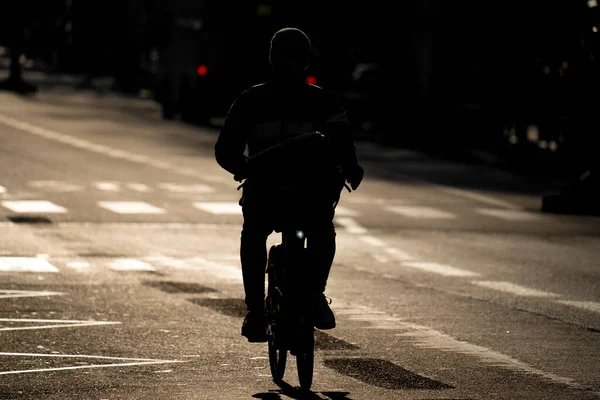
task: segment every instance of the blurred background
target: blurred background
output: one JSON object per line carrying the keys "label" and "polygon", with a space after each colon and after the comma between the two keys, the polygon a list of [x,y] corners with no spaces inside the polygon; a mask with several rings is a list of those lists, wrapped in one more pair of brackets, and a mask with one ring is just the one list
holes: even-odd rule
{"label": "blurred background", "polygon": [[314,45],[314,57],[306,80],[334,91],[347,109],[357,135],[397,146],[408,146],[452,156],[456,154],[490,154],[510,166],[577,182],[576,191],[590,182],[598,161],[598,68],[600,24],[597,0],[509,1],[486,3],[470,0],[439,4],[431,0],[410,0],[399,3],[378,1],[254,0],[23,0],[3,2],[0,17],[0,67],[9,71],[9,78],[0,84],[0,88],[30,93],[38,89],[36,83],[23,79],[22,70],[40,71],[47,75],[75,76],[77,88],[113,90],[159,102],[164,119],[179,119],[196,124],[219,125],[236,95],[243,89],[269,77],[268,48],[272,33],[283,26],[296,26],[306,31]]}

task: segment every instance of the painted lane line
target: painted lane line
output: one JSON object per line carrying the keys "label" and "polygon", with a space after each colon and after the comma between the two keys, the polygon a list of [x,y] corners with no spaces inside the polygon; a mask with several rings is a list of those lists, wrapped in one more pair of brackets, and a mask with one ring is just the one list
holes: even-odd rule
{"label": "painted lane line", "polygon": [[120,361],[131,361],[129,362],[125,362],[106,364],[84,365],[60,367],[10,371],[1,371],[0,375],[18,374],[40,372],[48,372],[66,370],[116,367],[135,366],[174,363],[182,363],[187,361],[175,360],[162,360],[152,359],[132,358],[110,357],[83,355],[42,354],[26,353],[12,353],[0,352],[0,356],[17,357],[52,357],[57,358],[90,359]]}
{"label": "painted lane line", "polygon": [[[108,146],[98,144],[55,131],[45,129],[5,115],[0,113],[0,122],[12,127],[43,138],[101,154],[107,156],[132,162],[151,166],[156,168],[165,170],[185,176],[189,176],[197,178],[199,174],[198,170],[193,168],[186,168],[178,167],[166,162],[157,160],[151,157],[112,148]],[[223,179],[218,181],[231,183],[232,179]]]}
{"label": "painted lane line", "polygon": [[61,295],[66,294],[62,292],[38,291],[13,290],[0,290],[0,298],[11,298],[34,297],[41,297]]}
{"label": "painted lane line", "polygon": [[204,211],[214,214],[221,215],[242,215],[242,209],[238,202],[194,202],[193,206],[198,209]]}
{"label": "painted lane line", "polygon": [[367,235],[361,235],[357,238],[367,244],[371,245],[375,247],[382,247],[386,245],[385,242],[378,238],[373,236]]}
{"label": "painted lane line", "polygon": [[29,186],[36,188],[54,192],[72,192],[83,191],[84,187],[81,185],[73,184],[65,181],[53,180],[34,180],[27,182]]}
{"label": "painted lane line", "polygon": [[67,211],[65,208],[48,201],[38,200],[25,200],[21,201],[3,201],[2,204],[4,207],[9,209],[14,212],[21,213],[66,213]]}
{"label": "painted lane line", "polygon": [[400,249],[389,247],[391,248],[385,248],[384,251],[389,255],[395,258],[396,260],[405,261],[413,260],[413,257],[411,256],[406,252]]}
{"label": "painted lane line", "polygon": [[530,288],[509,282],[503,281],[472,281],[471,283],[479,286],[512,294],[520,296],[533,297],[556,297],[560,295],[553,293]]}
{"label": "painted lane line", "polygon": [[[209,260],[203,257],[193,257],[181,259],[163,255],[146,256],[144,259],[158,266],[168,268],[187,270],[191,270],[199,272],[203,272],[217,279],[221,280],[232,281],[237,283],[242,281],[242,277],[241,268],[227,263],[218,262]],[[234,260],[239,262],[239,257]]]}
{"label": "painted lane line", "polygon": [[461,269],[457,268],[447,265],[430,262],[406,261],[401,265],[413,268],[446,276],[458,276],[462,277],[475,276],[479,276],[479,274],[474,272]]}
{"label": "painted lane line", "polygon": [[37,319],[24,319],[4,318],[0,318],[0,322],[36,323],[46,325],[22,326],[0,328],[0,331],[34,330],[41,329],[68,328],[72,327],[91,326],[110,325],[121,324],[121,322],[115,321],[68,320]]}
{"label": "painted lane line", "polygon": [[367,232],[367,229],[359,225],[353,218],[347,217],[336,217],[335,222],[342,226],[348,233],[359,234],[363,234]]}
{"label": "painted lane line", "polygon": [[147,271],[152,272],[157,271],[152,265],[142,261],[136,259],[128,258],[118,258],[109,262],[109,269],[116,271]]}
{"label": "painted lane line", "polygon": [[110,356],[101,356],[78,354],[59,354],[37,353],[24,353],[4,352],[0,352],[0,356],[12,356],[35,357],[64,358],[70,358],[93,359],[109,360],[122,361],[163,361],[182,362],[175,360],[165,360],[142,358],[114,357]]}
{"label": "painted lane line", "polygon": [[242,275],[241,268],[236,266],[231,265],[212,261],[206,259],[202,257],[193,257],[189,259],[192,266],[203,271],[205,271],[211,275],[219,279],[238,282],[242,282]]}
{"label": "painted lane line", "polygon": [[119,183],[115,182],[94,182],[94,186],[98,189],[103,191],[112,192],[118,192],[120,191],[120,187]]}
{"label": "painted lane line", "polygon": [[[404,337],[414,343],[414,347],[438,350],[466,355],[474,358],[485,364],[505,369],[513,372],[533,375],[578,390],[590,390],[571,378],[561,376],[540,370],[509,356],[482,346],[475,345],[463,340],[459,340],[451,336],[424,325],[415,324],[391,314],[383,313],[366,306],[344,303],[343,301],[334,299],[335,312],[339,314],[347,313],[354,313],[354,320],[360,320],[360,315],[364,316],[364,321],[374,329],[398,330],[397,337]],[[379,319],[373,315],[380,315]]]}
{"label": "painted lane line", "polygon": [[85,261],[69,261],[71,262],[67,262],[66,265],[67,267],[72,269],[81,270],[87,269],[90,267],[90,263]]}
{"label": "painted lane line", "polygon": [[166,183],[159,183],[158,185],[161,189],[169,191],[176,193],[182,193],[203,194],[212,193],[215,191],[213,187],[209,185],[203,184],[188,184]]}
{"label": "painted lane line", "polygon": [[584,301],[559,300],[557,300],[558,303],[570,306],[575,307],[588,311],[597,312],[595,313],[600,313],[600,302]]}
{"label": "painted lane line", "polygon": [[386,263],[390,261],[390,259],[380,254],[376,253],[371,253],[371,255],[374,259],[380,263]]}
{"label": "painted lane line", "polygon": [[542,218],[540,215],[530,212],[518,210],[489,209],[477,208],[476,212],[480,214],[495,217],[501,219],[512,221],[528,221],[539,220]]}
{"label": "painted lane line", "polygon": [[151,187],[147,185],[142,183],[129,182],[125,184],[128,189],[139,192],[145,193],[150,192],[152,191]]}
{"label": "painted lane line", "polygon": [[60,271],[45,259],[37,257],[0,257],[0,272],[26,272],[49,273],[57,273]]}
{"label": "painted lane line", "polygon": [[[186,229],[209,230],[239,230],[241,226],[237,223],[222,223],[218,224],[196,223],[168,223],[146,222],[72,222],[57,222],[52,225],[59,227],[95,227],[118,228],[127,228],[162,229]],[[11,222],[9,225],[7,222],[6,226],[11,228],[18,225]]]}
{"label": "painted lane line", "polygon": [[166,212],[163,208],[156,207],[148,203],[139,201],[99,201],[97,204],[101,207],[109,210],[116,213],[123,214],[163,214]]}
{"label": "painted lane line", "polygon": [[487,204],[509,209],[518,210],[523,208],[519,206],[512,203],[489,196],[465,190],[449,187],[438,185],[440,189],[444,191],[452,194],[457,196],[472,199]]}
{"label": "painted lane line", "polygon": [[453,219],[457,216],[448,212],[436,209],[431,207],[421,206],[386,206],[385,209],[392,212],[406,217],[413,218],[441,219]]}
{"label": "painted lane line", "polygon": [[351,209],[341,206],[337,206],[335,209],[335,215],[350,217],[355,217],[359,215],[359,213]]}

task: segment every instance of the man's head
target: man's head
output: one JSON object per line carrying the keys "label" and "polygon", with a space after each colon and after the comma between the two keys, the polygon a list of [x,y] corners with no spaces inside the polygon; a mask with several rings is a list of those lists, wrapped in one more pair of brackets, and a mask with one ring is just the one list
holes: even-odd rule
{"label": "man's head", "polygon": [[311,51],[311,43],[307,35],[302,31],[296,28],[287,27],[277,31],[273,36],[270,43],[269,60],[272,66],[276,70],[304,70],[309,66]]}

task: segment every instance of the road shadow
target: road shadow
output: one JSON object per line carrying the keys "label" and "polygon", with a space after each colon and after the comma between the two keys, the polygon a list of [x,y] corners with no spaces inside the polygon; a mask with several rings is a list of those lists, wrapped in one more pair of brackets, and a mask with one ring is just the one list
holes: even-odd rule
{"label": "road shadow", "polygon": [[278,390],[271,390],[267,392],[259,393],[252,396],[254,398],[266,400],[279,400],[283,399],[282,394],[290,398],[300,400],[323,400],[323,396],[331,400],[352,400],[352,398],[348,396],[350,392],[341,392],[337,391],[331,392],[326,391],[322,392],[319,392],[322,396],[317,395],[315,392],[308,390],[304,390],[300,388],[294,387],[284,381],[274,382],[281,388]]}

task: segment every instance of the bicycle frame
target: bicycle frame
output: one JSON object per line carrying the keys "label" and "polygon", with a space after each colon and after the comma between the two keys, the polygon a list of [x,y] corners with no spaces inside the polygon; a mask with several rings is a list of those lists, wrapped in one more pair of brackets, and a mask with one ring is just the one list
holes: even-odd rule
{"label": "bicycle frame", "polygon": [[310,292],[305,278],[307,274],[302,273],[303,262],[306,261],[305,252],[306,237],[304,231],[296,229],[286,229],[281,231],[282,237],[281,244],[272,246],[269,252],[269,260],[267,269],[268,279],[268,289],[267,298],[269,358],[272,376],[275,381],[281,381],[285,370],[287,352],[296,357],[298,373],[301,388],[309,389],[312,383],[314,356],[314,324],[310,311]]}

